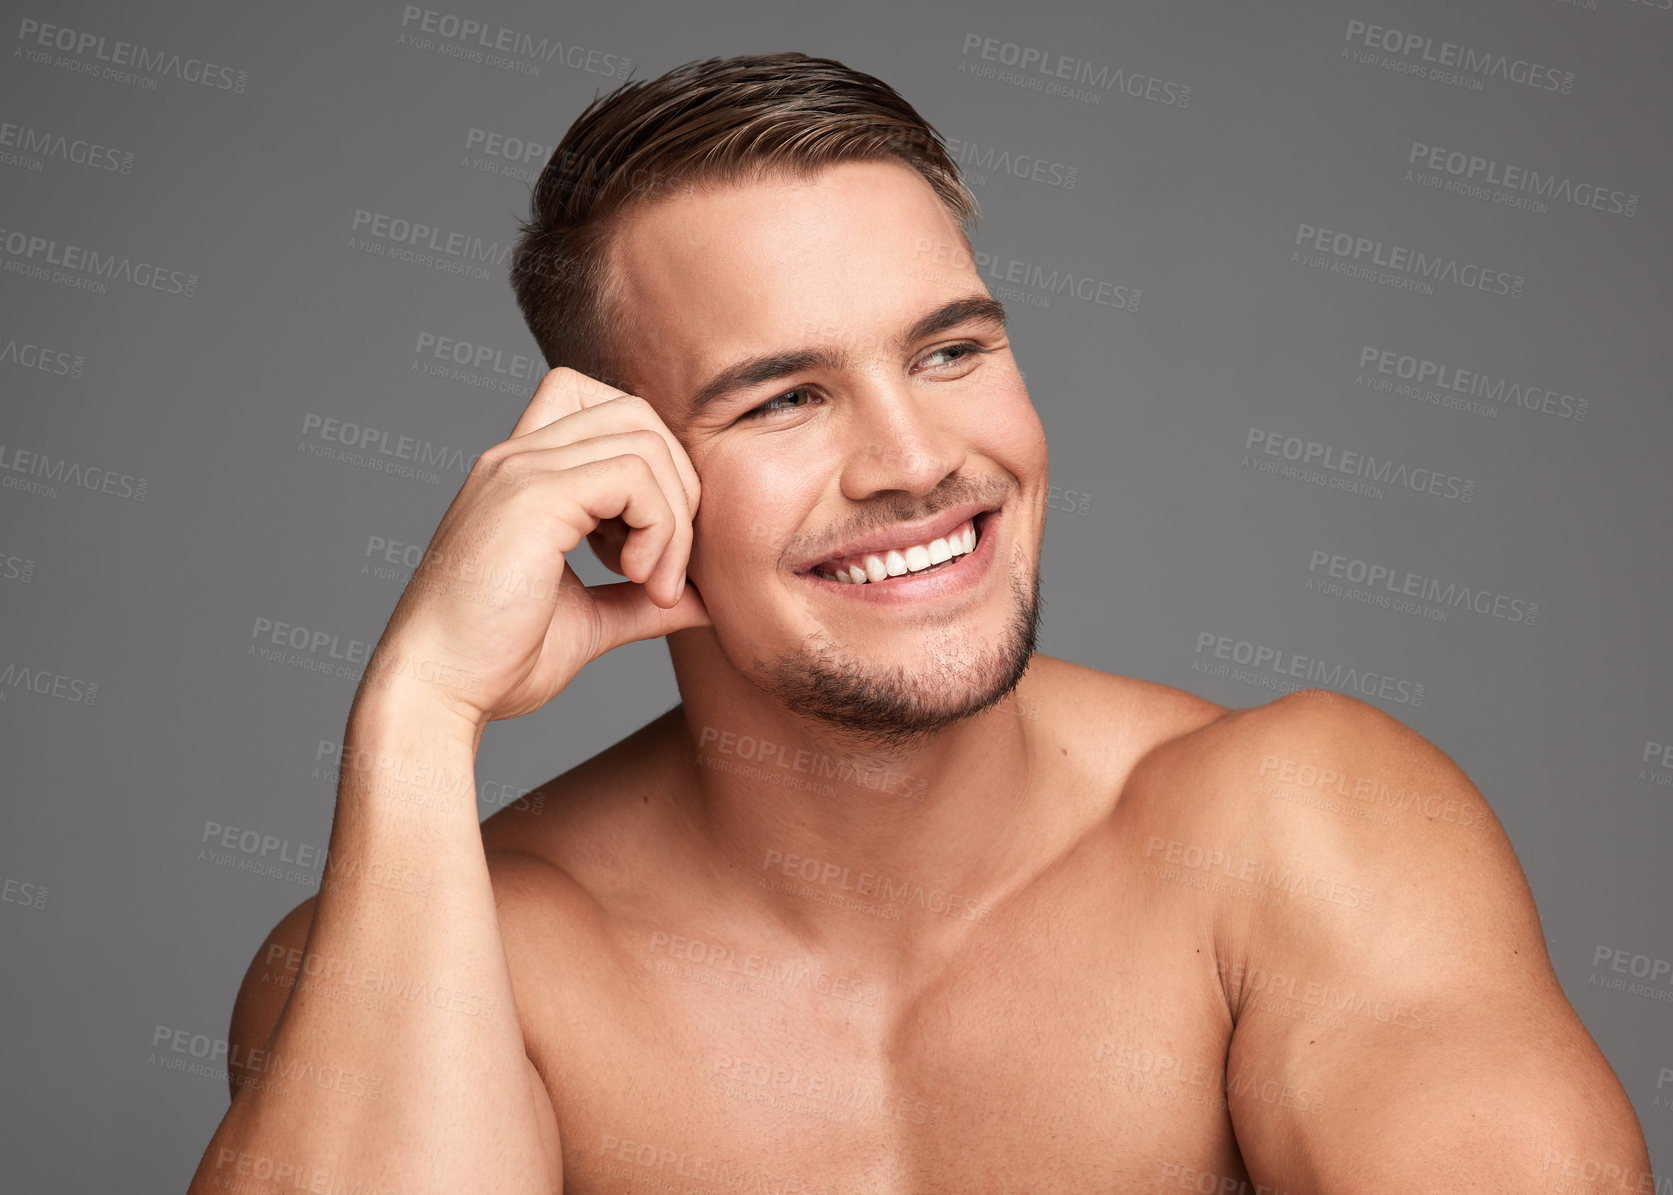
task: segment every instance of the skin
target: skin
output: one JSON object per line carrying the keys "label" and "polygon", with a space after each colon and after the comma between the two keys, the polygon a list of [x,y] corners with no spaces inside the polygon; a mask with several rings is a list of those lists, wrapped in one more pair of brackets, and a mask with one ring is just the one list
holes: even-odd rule
{"label": "skin", "polygon": [[[612,264],[640,331],[631,380],[683,445],[703,482],[688,573],[712,622],[668,635],[681,705],[541,788],[542,805],[505,808],[481,827],[522,1034],[562,1150],[563,1190],[1343,1192],[1651,1190],[1644,1140],[1622,1087],[1556,983],[1527,883],[1501,825],[1468,777],[1431,743],[1364,701],[1309,689],[1246,711],[1031,653],[1049,462],[1043,432],[1000,325],[972,321],[896,350],[891,338],[946,300],[985,293],[954,221],[915,172],[888,161],[683,194],[632,213]],[[796,578],[793,566],[841,540],[937,511],[977,493],[1003,503],[983,583],[959,596],[878,608]],[[264,970],[273,948],[301,949],[313,913],[310,899],[276,926],[245,980],[230,1038],[248,1048],[268,1041],[287,994]],[[846,348],[845,364],[765,382],[696,413],[686,399],[726,364],[757,353],[811,346]],[[1355,799],[1362,781],[1418,801]],[[608,563],[621,541],[600,529]]]}

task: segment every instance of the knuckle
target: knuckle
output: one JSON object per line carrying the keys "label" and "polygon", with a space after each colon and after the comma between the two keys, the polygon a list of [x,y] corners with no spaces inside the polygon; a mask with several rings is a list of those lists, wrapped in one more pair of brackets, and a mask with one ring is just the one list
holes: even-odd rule
{"label": "knuckle", "polygon": [[469,476],[482,477],[490,475],[499,469],[509,454],[505,442],[500,442],[482,451],[472,465]]}
{"label": "knuckle", "polygon": [[649,428],[637,428],[625,434],[630,436],[641,453],[667,453],[667,441],[656,431]]}

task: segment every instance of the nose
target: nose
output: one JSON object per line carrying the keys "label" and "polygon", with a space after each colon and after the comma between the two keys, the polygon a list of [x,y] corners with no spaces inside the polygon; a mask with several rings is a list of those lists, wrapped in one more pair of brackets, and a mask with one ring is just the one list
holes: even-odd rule
{"label": "nose", "polygon": [[906,379],[868,380],[849,395],[853,419],[849,431],[852,438],[842,474],[842,489],[845,497],[859,502],[883,492],[900,491],[923,497],[964,466],[967,456],[966,439],[957,421],[947,418],[944,404],[957,400],[932,397]]}

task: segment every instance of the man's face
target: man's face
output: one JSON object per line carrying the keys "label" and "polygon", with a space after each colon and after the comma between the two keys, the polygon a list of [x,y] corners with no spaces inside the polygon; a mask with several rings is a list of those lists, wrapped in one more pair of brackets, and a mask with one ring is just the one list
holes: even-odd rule
{"label": "man's face", "polygon": [[[660,200],[628,214],[612,262],[635,334],[621,349],[625,369],[686,449],[703,486],[688,574],[704,600],[720,650],[734,669],[789,709],[883,744],[901,745],[997,702],[1019,680],[1035,647],[1039,550],[1043,533],[1048,462],[1044,435],[988,292],[973,268],[958,225],[922,177],[901,162],[840,163],[810,178],[781,177]],[[874,554],[885,567],[924,564],[911,545],[927,545],[934,559],[955,527],[974,531],[976,548],[929,569],[856,585],[826,578],[834,563],[852,578]]]}

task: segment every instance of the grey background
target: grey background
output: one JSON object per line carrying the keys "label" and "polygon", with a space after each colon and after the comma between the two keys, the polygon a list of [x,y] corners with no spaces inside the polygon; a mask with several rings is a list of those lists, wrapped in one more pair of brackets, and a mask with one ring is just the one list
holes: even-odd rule
{"label": "grey background", "polygon": [[[1199,635],[1222,635],[1422,684],[1422,703],[1367,697],[1456,758],[1493,804],[1521,855],[1565,989],[1630,1092],[1658,1161],[1673,1143],[1673,990],[1665,976],[1639,992],[1606,988],[1599,950],[1673,959],[1667,865],[1673,774],[1645,757],[1670,740],[1668,341],[1673,12],[1640,3],[1077,4],[571,5],[433,0],[437,10],[630,60],[639,79],[706,55],[793,49],[834,57],[891,82],[971,160],[983,253],[1141,290],[1137,310],[1012,287],[1013,343],[1049,437],[1055,491],[1044,556],[1045,653],[1251,707],[1280,690],[1205,672]],[[6,793],[0,824],[5,1187],[10,1190],[183,1189],[228,1100],[223,1076],[169,1069],[158,1028],[222,1038],[239,979],[266,930],[315,886],[200,858],[209,822],[324,848],[335,790],[319,744],[338,742],[354,681],[250,655],[260,617],[374,643],[403,583],[366,570],[372,537],[423,547],[464,473],[415,480],[306,452],[309,412],[475,453],[506,436],[534,382],[490,373],[497,389],[419,371],[425,332],[535,357],[500,268],[481,281],[359,249],[357,208],[508,244],[529,182],[473,168],[472,128],[553,146],[585,103],[621,79],[549,60],[535,77],[403,44],[402,4],[250,6],[176,2],[143,12],[121,4],[7,4],[0,122],[35,130],[37,153],[0,144],[0,457],[0,713]],[[489,728],[478,767],[484,815],[651,719],[678,700],[662,643],[613,652],[540,713]],[[1521,299],[1439,283],[1428,296],[1291,262],[1303,222],[1524,276]],[[1552,199],[1543,213],[1427,188],[1405,177],[1414,140],[1637,194],[1632,217]],[[1487,77],[1478,91],[1343,58],[1352,19],[1573,71],[1571,95]],[[1533,624],[1452,608],[1441,622],[1307,590],[1314,550],[1539,603]],[[1390,485],[1378,499],[1255,470],[1243,460],[1254,427],[1472,480],[1468,503]],[[1498,402],[1481,415],[1355,384],[1366,345],[1584,398],[1584,421]],[[1191,87],[1186,106],[1105,91],[1096,105],[973,75],[972,36]],[[104,77],[96,49],[29,58],[28,19],[225,67],[242,91],[140,70],[141,84]],[[105,294],[30,274],[16,232],[198,276],[192,297],[112,279]],[[1069,188],[984,167],[990,150],[1075,170]],[[131,154],[124,171],[73,162],[57,136]],[[53,492],[31,492],[19,449],[59,463]],[[64,480],[68,463],[131,478],[109,494]],[[589,582],[606,575],[584,552],[574,563]]]}

